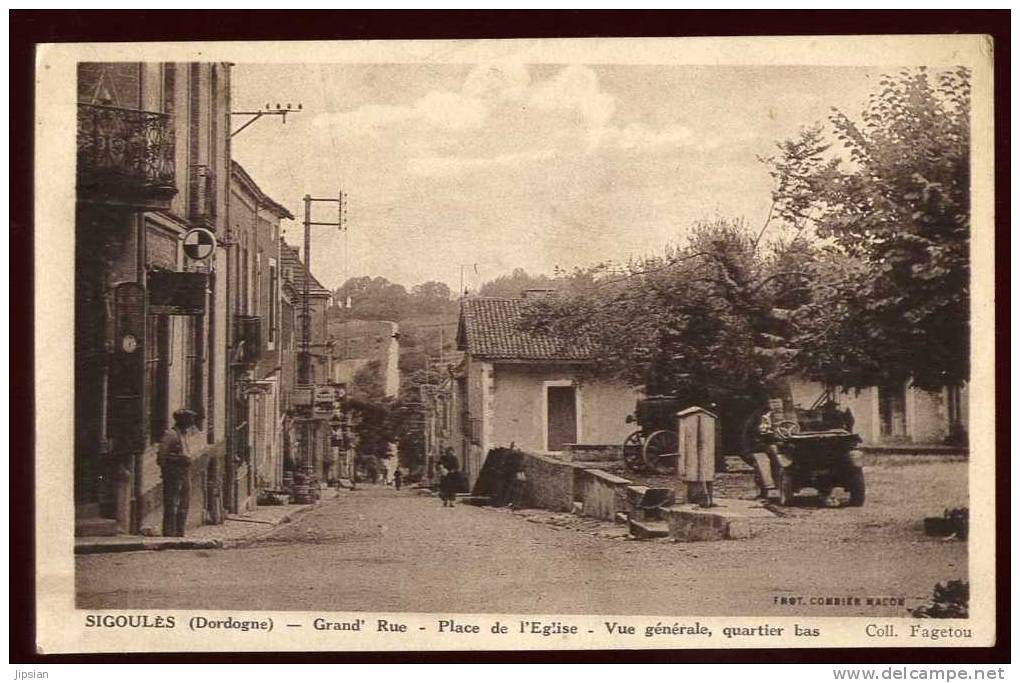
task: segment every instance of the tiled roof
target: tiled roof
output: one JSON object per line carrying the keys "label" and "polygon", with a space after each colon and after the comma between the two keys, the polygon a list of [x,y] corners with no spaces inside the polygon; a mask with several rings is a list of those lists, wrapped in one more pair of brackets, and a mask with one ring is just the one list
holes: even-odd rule
{"label": "tiled roof", "polygon": [[330,291],[321,285],[315,277],[308,274],[308,270],[304,265],[300,258],[297,248],[281,241],[281,260],[284,274],[289,268],[291,272],[292,285],[298,293],[302,293],[306,276],[310,276],[309,290],[311,294],[315,294],[330,293]]}
{"label": "tiled roof", "polygon": [[524,332],[518,328],[526,303],[525,299],[468,298],[462,301],[459,337],[460,348],[473,356],[491,359],[549,361],[580,361],[589,359],[589,353],[584,347],[546,335]]}
{"label": "tiled roof", "polygon": [[232,175],[232,180],[235,180],[241,184],[246,185],[248,190],[262,207],[267,208],[274,212],[279,218],[294,219],[294,217],[288,209],[277,202],[263,192],[251,177],[237,161],[231,161]]}

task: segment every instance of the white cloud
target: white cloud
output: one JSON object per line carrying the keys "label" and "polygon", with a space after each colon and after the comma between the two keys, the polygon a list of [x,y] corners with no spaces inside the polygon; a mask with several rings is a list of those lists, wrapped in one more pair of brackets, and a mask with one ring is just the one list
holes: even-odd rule
{"label": "white cloud", "polygon": [[694,131],[689,127],[676,123],[668,125],[661,129],[656,130],[639,123],[632,123],[620,128],[608,128],[603,137],[607,145],[617,148],[627,150],[650,151],[690,146],[696,142]]}
{"label": "white cloud", "polygon": [[526,66],[518,62],[506,61],[499,61],[479,65],[472,69],[466,78],[462,90],[465,95],[486,100],[495,100],[514,101],[521,100],[527,93],[531,80]]}
{"label": "white cloud", "polygon": [[417,112],[433,125],[448,130],[477,129],[484,123],[488,112],[487,108],[480,100],[458,93],[432,91],[419,100],[415,106]]}
{"label": "white cloud", "polygon": [[[460,90],[432,90],[408,106],[364,105],[356,109],[317,117],[315,123],[322,127],[334,126],[335,134],[348,138],[369,137],[377,140],[398,127],[411,127],[399,136],[417,141],[406,148],[408,172],[419,175],[451,175],[472,168],[515,163],[551,153],[550,146],[564,153],[616,150],[655,153],[686,147],[712,148],[712,139],[697,137],[692,129],[676,121],[659,128],[636,122],[615,126],[616,97],[602,89],[594,69],[578,65],[566,66],[545,80],[533,81],[523,63],[500,61],[475,66],[467,75]],[[449,154],[451,145],[484,152],[470,157]],[[514,152],[499,154],[510,139],[519,147]],[[442,143],[446,153],[438,153]]]}
{"label": "white cloud", "polygon": [[565,68],[549,80],[538,83],[532,89],[528,104],[538,109],[551,112],[564,112],[575,115],[586,130],[590,148],[596,147],[601,140],[604,130],[615,113],[616,103],[615,97],[601,90],[596,73],[588,67],[573,65]]}
{"label": "white cloud", "polygon": [[487,107],[479,100],[459,93],[446,91],[430,91],[411,106],[405,107],[385,105],[363,105],[357,109],[331,114],[320,114],[314,121],[315,125],[322,127],[334,126],[345,134],[364,134],[377,135],[388,127],[409,122],[423,122],[437,129],[455,131],[482,127],[487,115]]}
{"label": "white cloud", "polygon": [[546,149],[520,152],[484,157],[437,156],[412,158],[408,160],[407,167],[408,172],[415,175],[435,177],[450,176],[473,170],[495,167],[504,167],[524,163],[552,159],[555,155],[555,151]]}

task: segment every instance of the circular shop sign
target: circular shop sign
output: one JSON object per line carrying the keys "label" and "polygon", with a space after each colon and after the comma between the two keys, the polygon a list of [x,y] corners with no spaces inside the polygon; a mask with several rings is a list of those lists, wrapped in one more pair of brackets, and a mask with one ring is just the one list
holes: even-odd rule
{"label": "circular shop sign", "polygon": [[185,253],[191,260],[204,260],[209,258],[214,252],[216,248],[216,239],[214,234],[209,230],[202,228],[194,228],[185,233],[183,240]]}

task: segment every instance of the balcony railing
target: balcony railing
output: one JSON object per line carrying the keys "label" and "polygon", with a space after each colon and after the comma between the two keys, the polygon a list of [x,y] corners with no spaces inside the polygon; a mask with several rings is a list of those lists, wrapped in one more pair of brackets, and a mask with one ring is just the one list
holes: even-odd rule
{"label": "balcony railing", "polygon": [[171,117],[166,114],[101,105],[79,104],[77,126],[77,171],[79,198],[147,206],[168,207],[169,201],[177,191],[175,180],[175,140]]}

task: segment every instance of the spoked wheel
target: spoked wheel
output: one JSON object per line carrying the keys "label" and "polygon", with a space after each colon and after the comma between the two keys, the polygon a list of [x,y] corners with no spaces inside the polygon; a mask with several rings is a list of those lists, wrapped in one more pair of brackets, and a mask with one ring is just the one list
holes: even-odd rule
{"label": "spoked wheel", "polygon": [[668,430],[660,430],[652,433],[645,442],[642,455],[646,464],[652,471],[663,474],[676,472],[678,461],[678,433]]}
{"label": "spoked wheel", "polygon": [[643,458],[643,433],[640,429],[628,435],[623,444],[623,458],[626,466],[630,471],[639,472],[646,470],[645,462]]}

